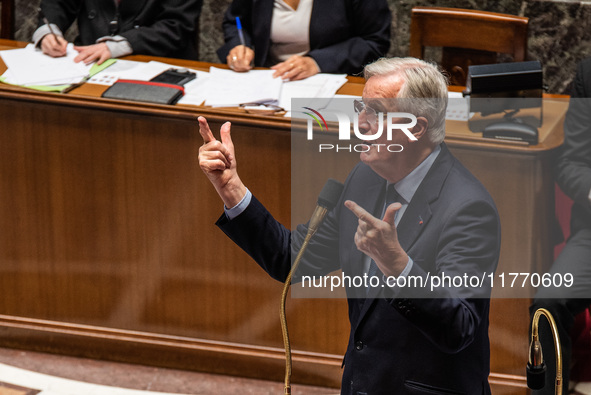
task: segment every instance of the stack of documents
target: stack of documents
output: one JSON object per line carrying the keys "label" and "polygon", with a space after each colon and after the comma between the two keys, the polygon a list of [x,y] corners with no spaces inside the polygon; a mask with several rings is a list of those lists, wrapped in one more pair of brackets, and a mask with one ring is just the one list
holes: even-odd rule
{"label": "stack of documents", "polygon": [[78,52],[73,49],[73,45],[69,44],[67,50],[67,55],[63,57],[55,58],[45,55],[39,50],[35,48],[33,44],[29,44],[26,48],[0,51],[1,56],[8,69],[2,76],[4,82],[16,85],[28,86],[35,85],[67,85],[79,82],[89,75],[92,65],[85,65],[83,62],[75,63],[73,59],[77,56]]}
{"label": "stack of documents", "polygon": [[284,82],[279,102],[279,105],[287,111],[291,111],[292,107],[292,99],[297,98],[325,98],[326,106],[335,95],[339,88],[347,82],[346,74],[324,74],[320,73],[303,80]]}
{"label": "stack of documents", "polygon": [[209,79],[207,83],[203,88],[206,94],[206,100],[205,104],[214,107],[234,107],[246,103],[271,104],[278,104],[282,86],[282,80],[278,78],[272,78],[274,70],[251,70],[247,72],[240,73],[229,70],[211,67],[209,73]]}
{"label": "stack of documents", "polygon": [[208,81],[202,88],[206,99],[205,104],[215,107],[232,107],[247,103],[268,104],[278,105],[287,111],[291,111],[291,98],[332,98],[340,87],[347,82],[346,75],[318,74],[303,80],[295,81],[284,81],[280,78],[273,78],[274,70],[252,70],[242,73],[211,67]]}
{"label": "stack of documents", "polygon": [[[290,113],[292,98],[324,98],[327,105],[340,87],[347,82],[346,75],[318,74],[300,81],[284,81],[280,78],[273,78],[274,70],[252,70],[242,73],[211,66],[209,72],[190,70],[197,74],[197,78],[185,85],[185,94],[178,104],[205,105],[216,107],[236,107],[242,104],[270,104],[281,107]],[[110,60],[99,66],[86,65],[82,63],[75,63],[73,59],[77,56],[78,52],[73,49],[73,45],[69,43],[66,57],[54,58],[44,54],[31,43],[26,48],[0,51],[0,55],[8,69],[0,78],[0,82],[30,87],[36,89],[60,91],[69,85],[78,83],[87,79],[89,83],[107,85],[111,85],[119,79],[129,79],[147,81],[169,68],[178,68],[178,66],[152,61],[148,63],[120,60],[107,69],[116,60]]]}

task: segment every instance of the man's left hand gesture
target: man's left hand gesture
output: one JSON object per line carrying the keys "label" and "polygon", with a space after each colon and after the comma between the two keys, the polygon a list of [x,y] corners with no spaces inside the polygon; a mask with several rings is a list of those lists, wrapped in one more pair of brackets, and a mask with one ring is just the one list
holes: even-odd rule
{"label": "man's left hand gesture", "polygon": [[390,204],[387,208],[382,220],[375,217],[353,201],[347,200],[344,205],[358,217],[358,225],[354,240],[358,249],[373,259],[382,273],[386,276],[397,276],[403,271],[407,264],[409,259],[407,255],[398,242],[397,231],[394,220],[396,212],[401,208],[401,203],[396,203]]}

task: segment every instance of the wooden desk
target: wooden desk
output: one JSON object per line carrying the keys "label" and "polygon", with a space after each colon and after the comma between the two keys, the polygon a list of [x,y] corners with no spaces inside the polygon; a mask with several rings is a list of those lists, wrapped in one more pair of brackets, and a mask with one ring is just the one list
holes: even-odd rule
{"label": "wooden desk", "polygon": [[[195,117],[205,115],[215,131],[227,120],[231,120],[241,175],[246,184],[286,226],[307,220],[315,201],[305,201],[293,211],[290,200],[307,191],[291,190],[290,119],[245,114],[239,111],[188,106],[163,106],[98,99],[103,87],[84,86],[66,95],[42,93],[0,84],[0,317],[0,345],[278,380],[283,378],[283,352],[278,312],[281,284],[273,281],[213,225],[223,209],[218,197],[198,166],[197,155],[201,143]],[[486,185],[499,207],[503,233],[500,272],[550,266],[553,257],[549,231],[553,210],[552,158],[562,139],[563,104],[537,146],[528,147],[485,141],[459,127],[449,127],[447,142],[456,156]],[[299,299],[288,302],[288,316],[294,351],[294,382],[340,387],[340,366],[349,331],[345,300]],[[491,315],[492,382],[495,393],[525,393],[524,370],[527,355],[528,299],[493,300]],[[327,177],[315,168],[310,168],[310,190],[319,190]],[[340,92],[360,94],[364,82],[353,77]],[[175,64],[207,70],[207,63],[160,59]],[[349,168],[330,169],[330,176],[343,180]],[[23,44],[0,40],[0,50]]]}

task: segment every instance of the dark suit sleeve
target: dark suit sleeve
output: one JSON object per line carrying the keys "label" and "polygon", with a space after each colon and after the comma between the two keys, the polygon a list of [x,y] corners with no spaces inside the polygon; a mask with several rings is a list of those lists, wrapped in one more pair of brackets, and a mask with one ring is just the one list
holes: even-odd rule
{"label": "dark suit sleeve", "polygon": [[[258,263],[271,277],[279,281],[284,282],[290,272],[292,260],[301,246],[307,231],[307,225],[300,225],[293,233],[278,222],[258,200],[253,196],[249,206],[242,213],[230,221],[224,213],[216,223],[219,228]],[[335,216],[330,213],[313,239],[297,271],[294,281],[304,274],[309,275],[325,274],[338,268],[339,263],[335,255],[338,243],[338,239],[335,235],[337,231],[334,221]]]}
{"label": "dark suit sleeve", "polygon": [[226,63],[226,58],[230,50],[236,46],[241,44],[237,28],[236,17],[240,17],[240,21],[242,25],[245,44],[249,47],[253,47],[252,37],[251,32],[253,31],[252,22],[252,12],[253,0],[234,0],[228,7],[224,15],[222,26],[224,37],[224,45],[217,50],[218,58],[224,63]]}
{"label": "dark suit sleeve", "polygon": [[[386,0],[352,0],[345,2],[348,8],[347,15],[339,16],[350,21],[349,32],[350,36],[338,42],[314,48],[315,37],[310,37],[312,48],[308,54],[316,61],[322,73],[339,73],[356,74],[362,71],[365,65],[386,55],[390,46],[391,14]],[[329,26],[335,23],[335,16],[327,12],[310,21],[315,24],[310,30],[311,34],[323,34],[324,26]],[[324,41],[328,38],[323,38],[319,41]]]}
{"label": "dark suit sleeve", "polygon": [[179,53],[183,53],[186,46],[195,41],[196,37],[195,27],[200,15],[203,0],[164,0],[160,2],[159,9],[147,12],[145,21],[138,20],[139,27],[119,33],[129,41],[134,53],[161,56],[178,56]]}
{"label": "dark suit sleeve", "polygon": [[[58,26],[63,33],[65,33],[77,18],[81,7],[81,1],[75,0],[43,0],[40,6],[43,13],[49,22]],[[38,26],[44,25],[41,14],[40,15]]]}
{"label": "dark suit sleeve", "polygon": [[589,213],[591,209],[588,197],[591,189],[591,57],[582,62],[579,66],[575,80],[574,91],[565,120],[564,129],[564,143],[557,167],[557,182],[565,193],[581,206],[586,208]]}
{"label": "dark suit sleeve", "polygon": [[[437,252],[434,264],[435,271],[428,274],[421,268],[421,262],[415,262],[408,278],[415,276],[428,280],[425,287],[403,290],[399,296],[391,301],[392,306],[403,314],[434,344],[444,352],[453,353],[461,351],[470,345],[478,334],[482,322],[487,319],[489,306],[490,286],[487,276],[495,271],[498,260],[500,245],[500,227],[496,210],[489,202],[480,200],[464,205],[457,211],[449,214],[449,219],[441,231],[441,237],[433,242]],[[484,279],[482,287],[465,287],[465,282],[460,286],[442,286],[430,288],[435,275],[441,278]]]}

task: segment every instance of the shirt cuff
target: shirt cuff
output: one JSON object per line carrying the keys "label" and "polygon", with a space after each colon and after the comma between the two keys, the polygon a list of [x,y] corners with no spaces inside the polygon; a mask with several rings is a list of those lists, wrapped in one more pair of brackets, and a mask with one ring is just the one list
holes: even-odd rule
{"label": "shirt cuff", "polygon": [[[46,35],[51,34],[52,34],[52,30],[57,35],[63,38],[63,34],[57,25],[53,24],[48,25],[47,24],[40,26],[34,33],[32,38],[33,44],[34,42],[35,47],[39,47],[41,41]],[[50,28],[51,25],[51,30]]]}
{"label": "shirt cuff", "polygon": [[[392,296],[395,298],[399,289],[400,288],[396,286],[396,281],[391,281],[395,278],[393,277],[389,277],[384,275],[382,280],[386,285],[393,293]],[[410,255],[407,264],[403,270],[399,275],[397,278],[406,278],[409,274],[412,268],[414,263]]]}
{"label": "shirt cuff", "polygon": [[247,187],[246,193],[239,203],[235,206],[231,208],[227,208],[224,204],[224,210],[226,215],[229,220],[231,220],[235,218],[243,212],[247,208],[251,201],[252,194]]}
{"label": "shirt cuff", "polygon": [[128,55],[132,54],[133,50],[128,40],[122,36],[119,35],[115,36],[105,36],[100,38],[95,42],[100,43],[105,42],[111,54],[111,58],[117,58]]}

